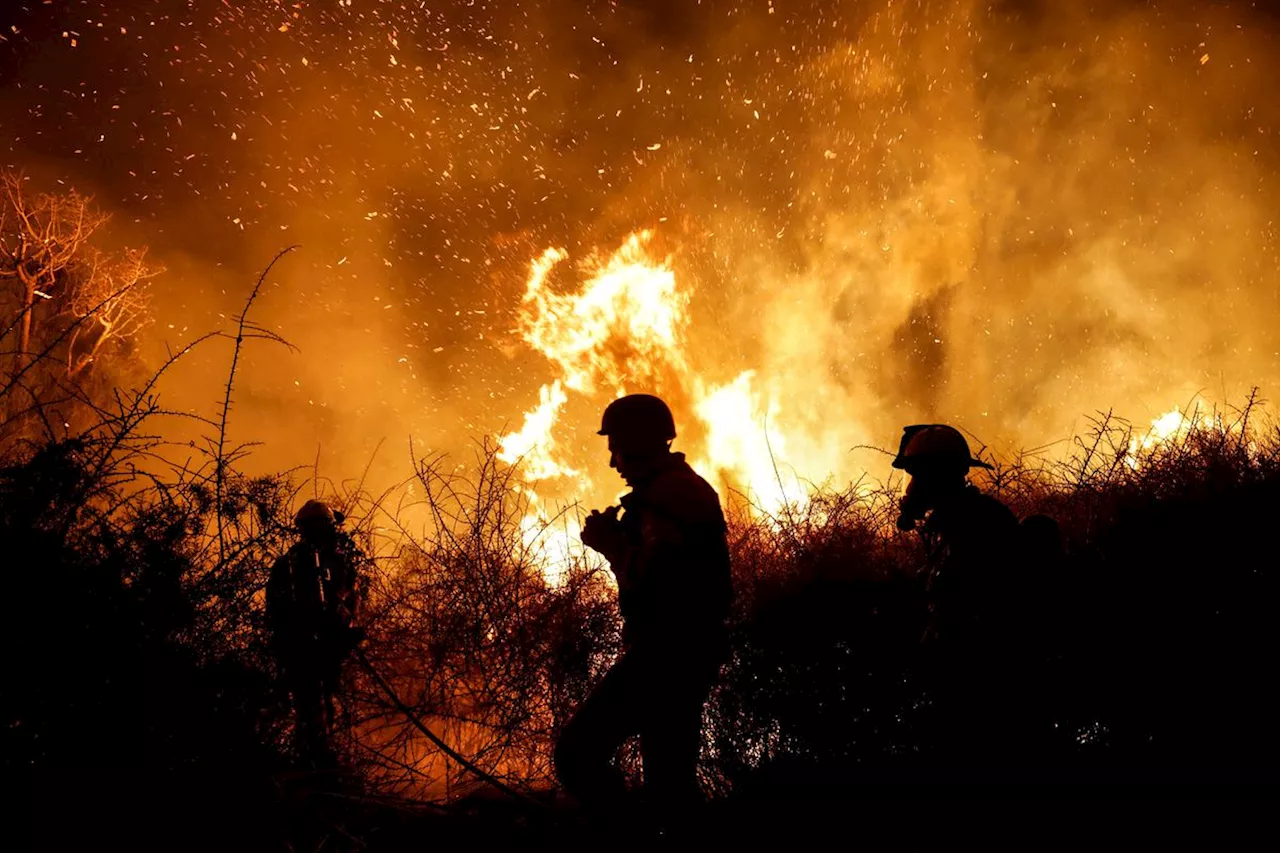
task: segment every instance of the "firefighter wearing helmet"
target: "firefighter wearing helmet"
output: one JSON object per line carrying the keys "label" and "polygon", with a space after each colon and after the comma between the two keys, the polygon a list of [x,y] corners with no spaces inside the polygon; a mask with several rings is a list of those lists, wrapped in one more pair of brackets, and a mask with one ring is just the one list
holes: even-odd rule
{"label": "firefighter wearing helmet", "polygon": [[622,654],[563,729],[555,751],[555,770],[566,789],[596,814],[608,815],[623,803],[623,777],[613,761],[626,738],[640,734],[645,798],[666,821],[701,798],[696,775],[703,707],[727,652],[726,624],[732,593],[725,521],[717,492],[686,463],[684,455],[669,448],[677,433],[670,409],[660,398],[632,393],[606,407],[598,435],[607,437],[610,464],[632,489],[616,506],[589,514],[581,540],[606,558],[617,581],[619,607],[624,621]]}
{"label": "firefighter wearing helmet", "polygon": [[1017,660],[1017,648],[1025,640],[1013,630],[1021,603],[1017,598],[1021,535],[1017,518],[1005,504],[979,490],[967,477],[973,468],[990,469],[990,465],[974,457],[964,436],[954,427],[941,424],[922,424],[905,427],[893,466],[906,472],[910,479],[900,503],[899,530],[920,532],[926,548],[926,583],[929,618],[924,640],[941,757],[970,769],[1007,769],[1017,762],[1025,721],[1015,684],[1026,679]]}
{"label": "firefighter wearing helmet", "polygon": [[912,530],[939,501],[964,492],[968,470],[974,467],[990,469],[991,465],[973,457],[965,437],[955,427],[939,424],[906,426],[893,467],[906,471],[911,478],[902,502],[898,525],[901,530]]}
{"label": "firefighter wearing helmet", "polygon": [[315,765],[330,760],[329,735],[334,710],[333,700],[343,661],[364,636],[356,624],[359,572],[364,559],[351,537],[340,528],[345,518],[321,500],[308,500],[293,518],[299,540],[272,567],[266,590],[266,613],[271,645],[279,671],[291,697],[295,715],[295,743],[302,759]]}

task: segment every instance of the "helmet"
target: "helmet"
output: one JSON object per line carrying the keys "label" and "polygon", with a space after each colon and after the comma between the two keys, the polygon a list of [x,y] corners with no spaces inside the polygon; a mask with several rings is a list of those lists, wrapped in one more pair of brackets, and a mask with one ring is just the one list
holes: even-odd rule
{"label": "helmet", "polygon": [[323,520],[331,524],[339,523],[336,515],[325,502],[313,499],[306,502],[297,512],[294,520],[296,525]]}
{"label": "helmet", "polygon": [[892,464],[894,468],[905,469],[920,464],[948,464],[966,467],[979,467],[991,469],[991,465],[972,456],[967,442],[962,434],[953,427],[941,424],[920,424],[905,427],[897,456]]}
{"label": "helmet", "polygon": [[673,414],[667,404],[657,397],[647,394],[630,394],[613,401],[604,411],[599,435],[661,440],[668,441],[676,437]]}

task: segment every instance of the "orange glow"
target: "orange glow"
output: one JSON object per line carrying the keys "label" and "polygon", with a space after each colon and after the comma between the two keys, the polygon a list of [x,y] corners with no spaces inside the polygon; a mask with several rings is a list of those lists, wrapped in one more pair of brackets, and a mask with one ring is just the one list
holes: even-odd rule
{"label": "orange glow", "polygon": [[[876,3],[739,4],[728,18],[717,4],[681,4],[687,47],[645,27],[640,3],[563,5],[554,23],[491,3],[482,37],[460,38],[473,9],[446,23],[436,10],[403,9],[428,51],[396,46],[396,63],[367,68],[360,49],[341,61],[308,44],[270,95],[226,40],[208,40],[231,64],[216,79],[229,98],[250,98],[262,122],[252,129],[190,103],[182,144],[149,130],[133,151],[87,160],[121,178],[102,198],[152,196],[136,213],[156,212],[165,228],[140,227],[157,258],[176,272],[154,286],[156,322],[143,343],[160,356],[232,313],[261,261],[289,241],[302,244],[255,308],[255,318],[299,346],[297,355],[255,345],[245,354],[235,438],[263,442],[250,463],[268,471],[315,463],[334,480],[364,475],[373,491],[403,479],[402,441],[464,457],[472,437],[502,432],[501,453],[546,515],[575,500],[601,508],[622,489],[593,430],[602,406],[623,391],[651,390],[669,399],[682,427],[676,444],[729,501],[744,500],[766,514],[806,497],[810,482],[843,485],[888,477],[887,451],[908,422],[953,422],[997,458],[1028,448],[1065,448],[1096,411],[1112,411],[1140,425],[1206,388],[1221,402],[1280,382],[1273,328],[1280,306],[1277,254],[1277,70],[1268,18],[1250,9],[1210,5],[1173,16],[1149,6],[1116,15],[1095,4],[1049,4],[1027,15],[1018,4]],[[203,413],[224,366],[212,359],[177,365],[164,392],[173,409]],[[85,134],[90,126],[49,127],[71,87],[30,90],[28,141]],[[354,11],[342,26],[358,45],[388,34]],[[289,39],[314,37],[303,12]],[[511,59],[498,67],[485,52],[500,44]],[[94,151],[97,133],[74,144]],[[530,39],[530,26],[558,37]]]}
{"label": "orange glow", "polygon": [[[553,563],[561,564],[582,549],[575,541],[580,526],[576,517],[557,525],[548,523],[552,499],[578,501],[607,493],[602,449],[594,465],[570,464],[567,435],[582,428],[561,419],[570,394],[590,402],[596,411],[623,393],[656,392],[674,405],[682,438],[677,449],[686,449],[694,466],[722,488],[741,493],[750,511],[773,516],[787,504],[804,504],[807,489],[796,477],[787,457],[788,436],[772,424],[780,413],[779,401],[755,386],[755,372],[748,370],[722,385],[705,382],[692,362],[687,345],[689,296],[678,283],[669,260],[653,258],[648,249],[654,233],[642,230],[627,237],[614,253],[581,263],[579,285],[562,292],[553,291],[548,280],[555,267],[569,258],[564,250],[548,249],[531,262],[520,320],[523,341],[550,360],[557,376],[539,390],[539,402],[525,414],[523,428],[500,438],[500,459],[518,467],[534,512],[523,524],[528,545],[546,549]],[[549,568],[548,577],[558,576],[560,570]]]}
{"label": "orange glow", "polygon": [[[1184,409],[1176,407],[1151,420],[1149,429],[1143,433],[1134,435],[1130,440],[1126,462],[1132,470],[1141,467],[1144,459],[1150,455],[1175,446],[1193,433],[1241,433],[1241,423],[1229,423],[1216,411],[1204,412],[1198,407]],[[1255,442],[1249,442],[1247,449],[1250,453],[1256,451]]]}

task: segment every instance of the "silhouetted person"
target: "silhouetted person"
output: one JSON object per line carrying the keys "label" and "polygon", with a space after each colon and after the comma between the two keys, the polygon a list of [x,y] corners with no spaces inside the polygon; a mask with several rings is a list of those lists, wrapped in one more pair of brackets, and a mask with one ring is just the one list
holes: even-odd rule
{"label": "silhouetted person", "polygon": [[979,491],[967,478],[970,467],[992,467],[972,456],[963,434],[949,425],[929,424],[905,427],[894,467],[905,470],[911,478],[900,504],[899,529],[920,529],[928,546],[928,581],[929,619],[924,645],[944,762],[972,769],[980,767],[1006,769],[1024,763],[1029,720],[1025,623],[1027,603],[1018,596],[1025,537],[1014,514],[1000,501]]}
{"label": "silhouetted person", "polygon": [[354,624],[357,606],[357,578],[361,557],[353,541],[340,527],[343,518],[321,501],[307,500],[294,519],[300,538],[273,566],[267,586],[265,614],[278,667],[292,698],[295,714],[295,743],[304,759],[316,765],[330,760],[329,732],[333,714],[333,699],[343,661],[363,636],[363,631]]}
{"label": "silhouetted person", "polygon": [[555,770],[566,789],[586,805],[607,816],[624,801],[624,781],[614,759],[628,737],[639,734],[646,803],[668,822],[702,798],[695,773],[700,749],[703,707],[727,652],[726,620],[732,596],[725,522],[717,492],[669,447],[676,434],[672,414],[664,402],[650,395],[634,394],[615,401],[605,409],[599,434],[607,436],[611,464],[633,489],[616,507],[590,513],[581,540],[607,558],[617,580],[620,610],[624,620],[622,654],[565,727],[555,750]]}

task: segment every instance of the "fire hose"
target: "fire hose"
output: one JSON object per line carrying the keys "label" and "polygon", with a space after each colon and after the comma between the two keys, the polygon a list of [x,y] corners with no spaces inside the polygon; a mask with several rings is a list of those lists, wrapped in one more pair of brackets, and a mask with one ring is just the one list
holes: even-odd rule
{"label": "fire hose", "polygon": [[543,809],[544,804],[508,785],[500,779],[478,767],[471,761],[452,748],[421,721],[411,708],[404,703],[392,687],[369,661],[361,647],[357,646],[354,650],[354,654],[361,665],[400,713],[419,731],[443,752],[447,756],[481,780],[493,786],[504,793]]}

